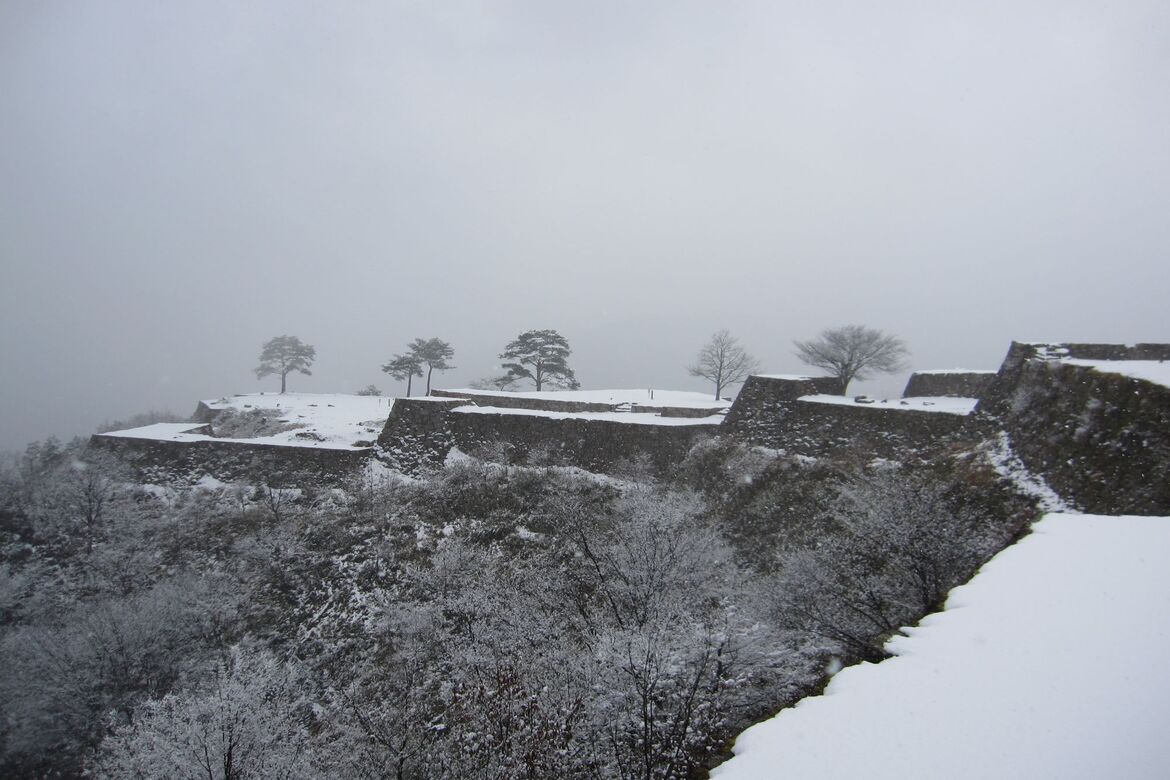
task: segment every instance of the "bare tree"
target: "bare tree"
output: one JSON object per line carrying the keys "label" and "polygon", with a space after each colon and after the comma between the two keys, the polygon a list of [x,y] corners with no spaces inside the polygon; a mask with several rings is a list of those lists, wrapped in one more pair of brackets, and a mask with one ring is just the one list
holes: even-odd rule
{"label": "bare tree", "polygon": [[690,374],[714,382],[715,386],[715,398],[719,399],[724,388],[731,384],[742,382],[752,373],[759,370],[759,362],[745,351],[736,338],[732,336],[728,330],[724,329],[715,333],[707,344],[700,350],[696,363],[688,369]]}
{"label": "bare tree", "polygon": [[940,609],[950,589],[963,582],[1010,539],[1011,529],[998,526],[992,512],[954,492],[954,486],[923,475],[886,472],[857,478],[844,484],[833,506],[838,531],[824,535],[814,547],[785,556],[775,590],[778,595],[777,613],[783,626],[835,642],[842,651],[860,660],[879,661],[888,656],[884,641],[925,614]]}
{"label": "bare tree", "polygon": [[307,730],[298,717],[298,709],[305,703],[297,668],[284,665],[264,650],[247,652],[237,646],[200,689],[170,694],[142,703],[132,720],[115,728],[95,755],[92,768],[103,777],[189,777],[234,779],[250,777],[313,778],[322,776],[312,768]]}
{"label": "bare tree", "polygon": [[910,353],[904,342],[894,335],[860,325],[847,325],[824,330],[817,339],[806,341],[794,341],[798,358],[804,363],[827,371],[840,380],[842,395],[846,394],[849,385],[853,379],[865,380],[875,373],[891,373],[905,368],[904,358]]}

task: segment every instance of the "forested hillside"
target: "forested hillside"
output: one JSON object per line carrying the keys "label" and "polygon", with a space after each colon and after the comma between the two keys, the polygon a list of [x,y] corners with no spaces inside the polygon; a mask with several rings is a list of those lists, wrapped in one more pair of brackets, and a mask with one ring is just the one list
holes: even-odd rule
{"label": "forested hillside", "polygon": [[117,464],[76,446],[36,445],[4,470],[2,574],[3,773],[7,776],[297,777],[508,778],[566,777],[675,778],[702,776],[739,729],[822,686],[827,669],[856,660],[881,658],[883,638],[938,606],[947,591],[1018,534],[1033,515],[1032,504],[1014,495],[974,452],[929,469],[908,469],[886,462],[810,461],[718,440],[696,448],[671,479],[655,480],[635,462],[617,479],[571,469],[456,460],[423,479],[365,478],[343,490],[279,489],[266,484],[212,485],[181,491],[129,483]]}

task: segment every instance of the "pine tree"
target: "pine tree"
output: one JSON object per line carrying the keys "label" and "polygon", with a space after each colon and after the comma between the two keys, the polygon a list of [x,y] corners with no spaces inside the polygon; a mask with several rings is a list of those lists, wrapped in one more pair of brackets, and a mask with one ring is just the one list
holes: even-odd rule
{"label": "pine tree", "polygon": [[281,394],[285,393],[287,375],[294,371],[307,375],[312,375],[309,367],[315,359],[315,348],[302,342],[295,336],[282,335],[271,339],[264,344],[260,356],[260,365],[254,370],[258,379],[271,374],[278,374],[281,378]]}
{"label": "pine tree", "polygon": [[406,397],[410,397],[413,377],[422,375],[422,361],[418,355],[411,352],[395,355],[393,359],[383,365],[382,371],[388,373],[395,379],[400,381],[404,380],[408,382]]}
{"label": "pine tree", "polygon": [[444,371],[455,367],[446,362],[453,357],[454,351],[450,344],[438,338],[416,339],[409,345],[411,352],[422,364],[427,366],[426,378],[427,382],[427,394],[429,395],[431,387],[431,377],[434,370]]}
{"label": "pine tree", "polygon": [[534,381],[536,391],[541,391],[546,384],[575,390],[581,386],[566,361],[571,351],[566,339],[554,330],[531,330],[520,334],[516,339],[509,343],[499,357],[507,361],[502,366],[510,377]]}

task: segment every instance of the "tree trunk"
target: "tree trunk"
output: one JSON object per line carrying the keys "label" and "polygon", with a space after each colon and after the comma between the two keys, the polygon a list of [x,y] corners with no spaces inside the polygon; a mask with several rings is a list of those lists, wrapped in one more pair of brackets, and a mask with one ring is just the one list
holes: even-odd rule
{"label": "tree trunk", "polygon": [[281,372],[281,394],[285,394],[286,390],[286,382],[287,372]]}
{"label": "tree trunk", "polygon": [[413,375],[408,373],[408,378],[407,397],[409,398],[411,394],[412,379]]}
{"label": "tree trunk", "polygon": [[426,395],[430,397],[431,383],[431,378],[433,367],[428,365],[426,389]]}

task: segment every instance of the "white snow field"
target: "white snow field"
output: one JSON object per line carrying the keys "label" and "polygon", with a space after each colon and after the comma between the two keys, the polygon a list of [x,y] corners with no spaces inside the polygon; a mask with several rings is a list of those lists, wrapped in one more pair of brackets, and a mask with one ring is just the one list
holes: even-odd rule
{"label": "white snow field", "polygon": [[479,395],[496,396],[504,395],[517,398],[575,402],[622,404],[630,403],[648,406],[687,408],[725,408],[730,406],[731,402],[714,398],[713,394],[687,391],[638,389],[600,389],[596,390],[521,392],[481,390],[459,388],[445,391],[473,396]]}
{"label": "white snow field", "polygon": [[717,780],[754,780],[778,778],[998,778],[1170,778],[1170,666],[1163,655],[1170,644],[1170,518],[1049,514],[1034,526],[1033,533],[986,564],[971,582],[952,591],[943,612],[931,615],[887,646],[897,656],[881,663],[848,667],[833,678],[825,692],[746,730],[736,741],[734,757],[711,773]]}
{"label": "white snow field", "polygon": [[950,397],[942,396],[936,397],[922,396],[885,400],[876,400],[868,399],[863,402],[856,401],[854,397],[822,394],[818,395],[801,396],[798,400],[804,402],[862,407],[875,409],[910,410],[953,414],[964,416],[970,414],[978,402],[977,398]]}
{"label": "white snow field", "polygon": [[376,439],[383,427],[392,407],[393,398],[339,394],[290,393],[282,394],[256,393],[203,401],[212,410],[233,409],[242,412],[258,409],[271,410],[282,421],[296,424],[301,427],[268,436],[252,438],[220,438],[185,432],[203,426],[195,423],[165,423],[103,434],[114,437],[155,439],[173,441],[193,441],[208,440],[220,442],[343,449],[363,449],[353,445],[358,441],[370,441]]}

